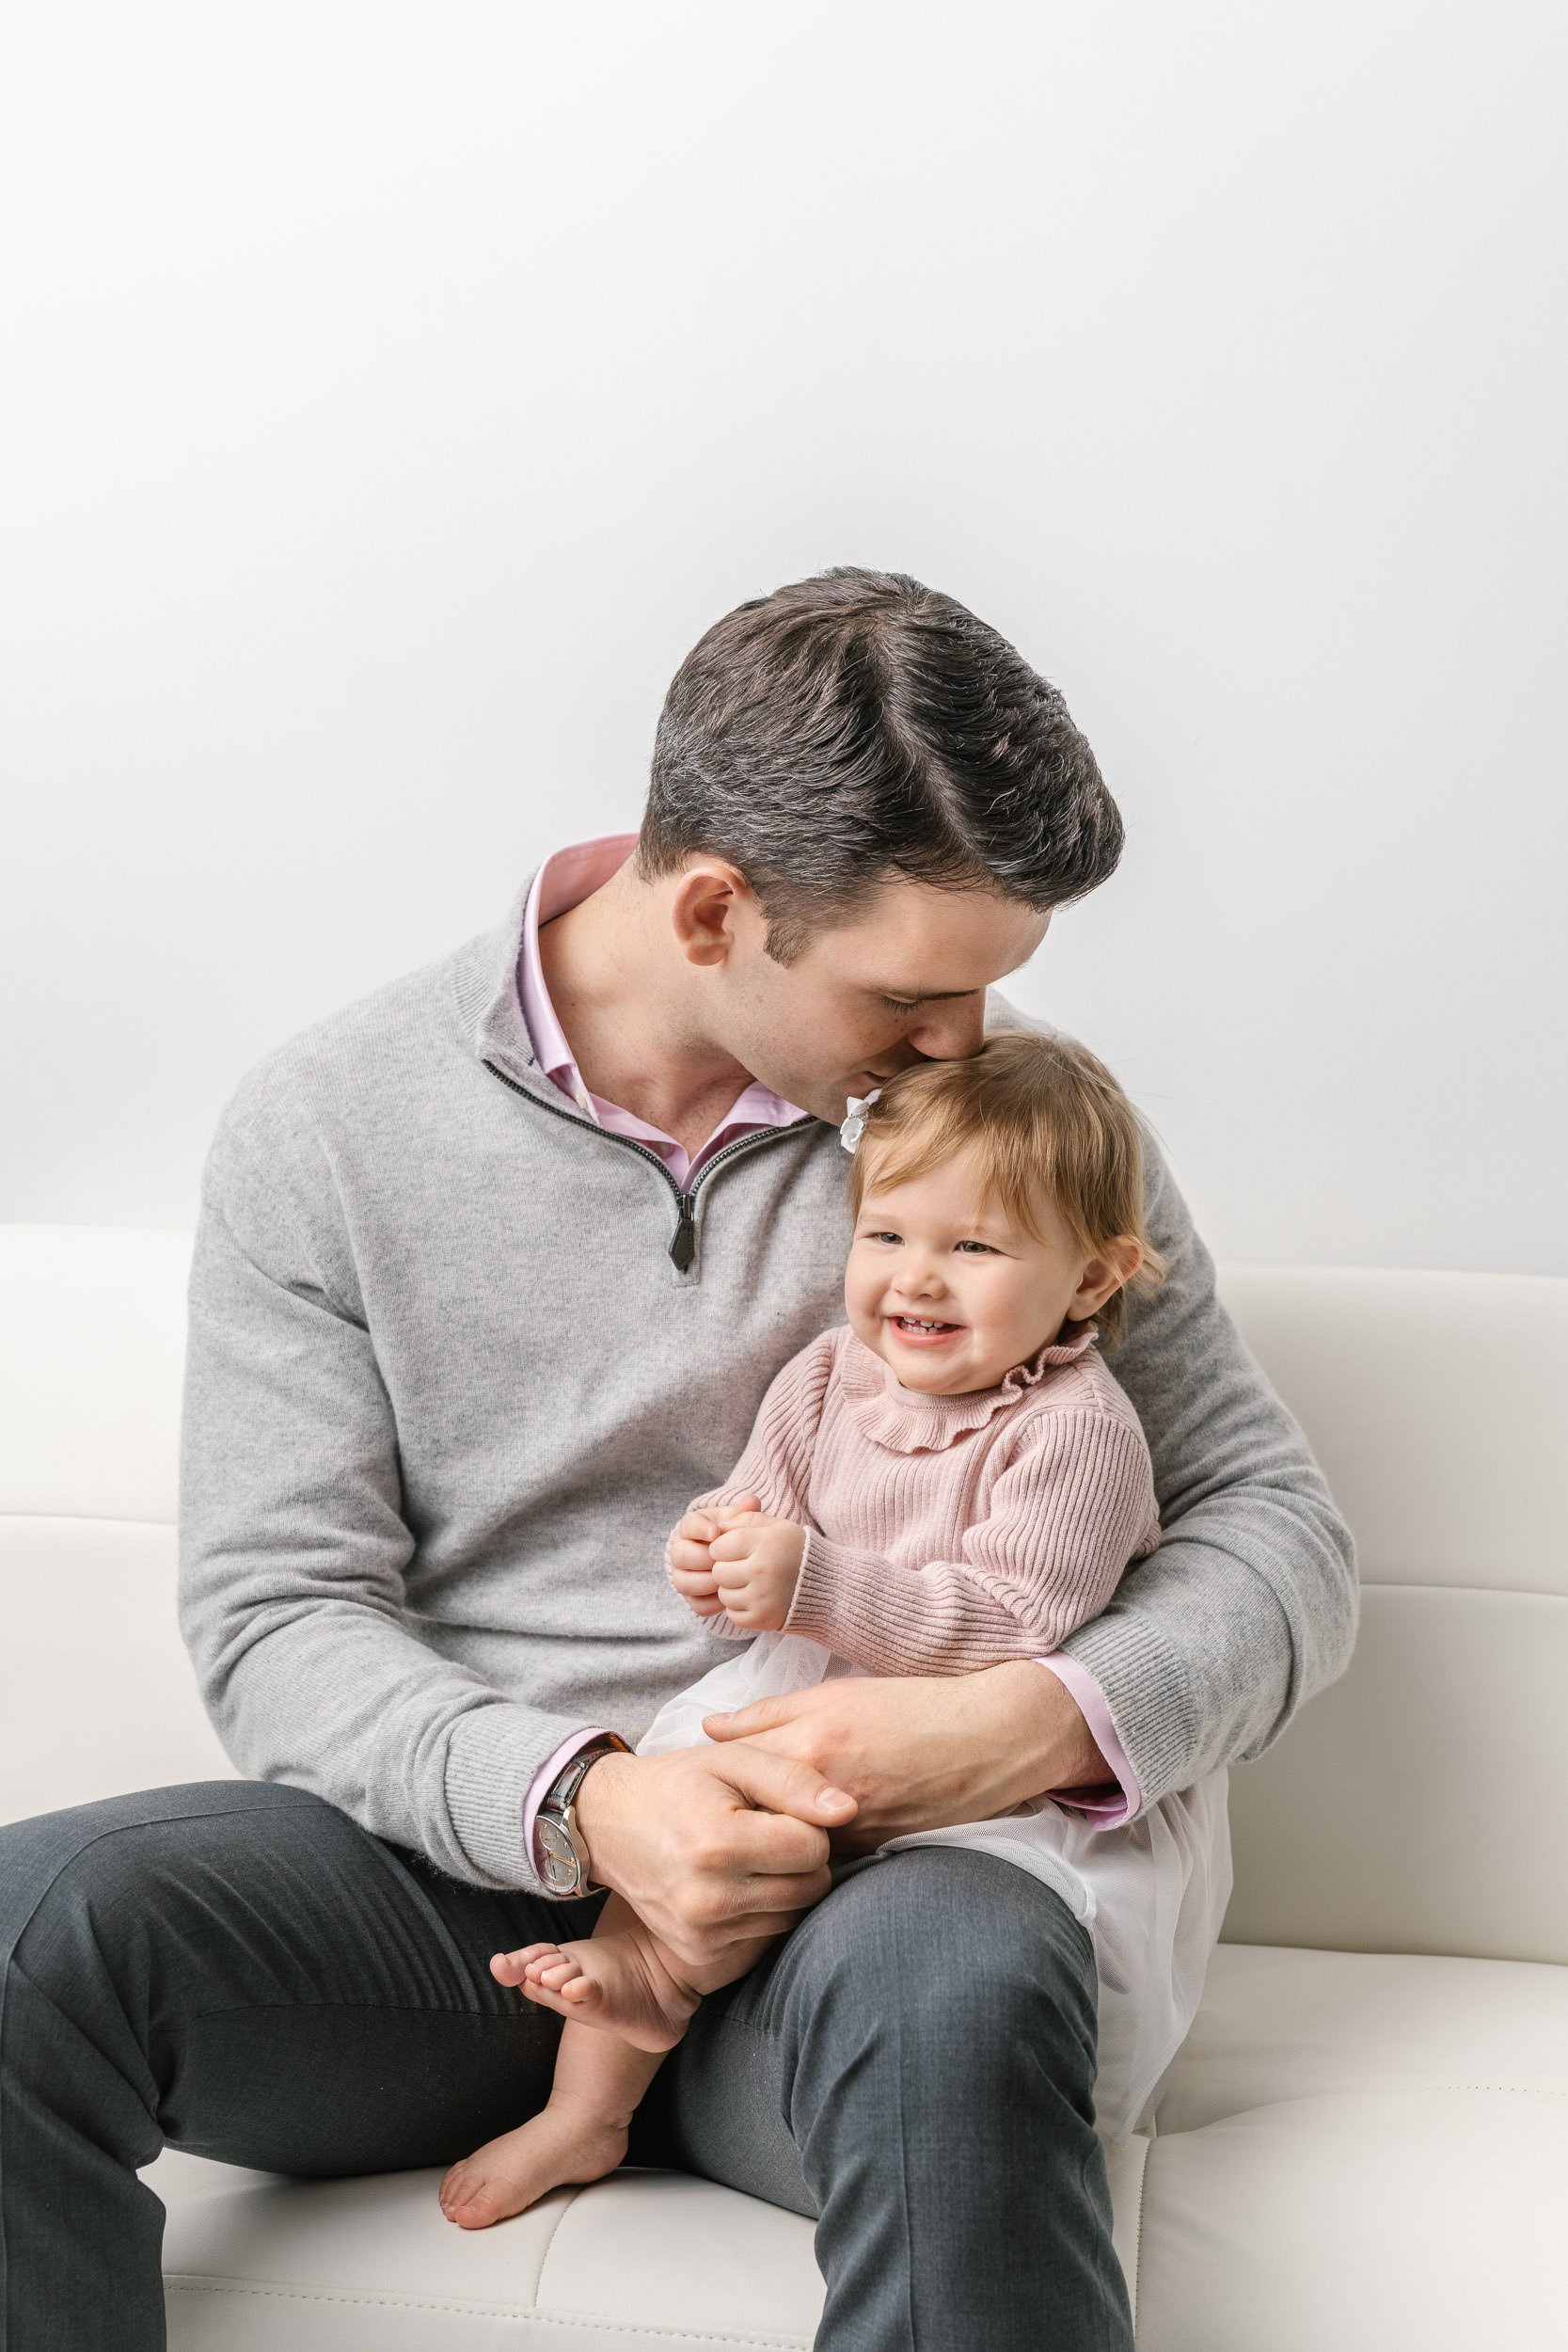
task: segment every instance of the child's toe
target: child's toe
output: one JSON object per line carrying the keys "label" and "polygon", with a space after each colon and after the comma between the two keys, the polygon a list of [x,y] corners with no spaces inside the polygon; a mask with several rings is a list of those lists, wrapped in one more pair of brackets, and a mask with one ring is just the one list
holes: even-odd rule
{"label": "child's toe", "polygon": [[467,2163],[451,2167],[444,2177],[438,2188],[438,2201],[443,2211],[451,2218],[459,2208],[467,2204],[476,2184],[475,2178]]}
{"label": "child's toe", "polygon": [[449,2210],[446,2217],[460,2228],[472,2231],[491,2227],[499,2220],[507,2217],[506,2208],[492,2198],[481,2192],[461,2204]]}
{"label": "child's toe", "polygon": [[496,1953],[490,1960],[489,1970],[495,1980],[515,1986],[541,1955],[547,1955],[555,1947],[535,1945],[508,1953]]}

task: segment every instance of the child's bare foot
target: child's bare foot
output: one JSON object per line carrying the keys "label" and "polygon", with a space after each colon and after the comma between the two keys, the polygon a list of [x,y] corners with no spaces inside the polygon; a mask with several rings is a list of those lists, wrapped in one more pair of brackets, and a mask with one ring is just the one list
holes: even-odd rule
{"label": "child's bare foot", "polygon": [[627,2126],[554,2095],[546,2108],[520,2127],[497,2138],[449,2169],[437,2194],[444,2217],[464,2229],[480,2230],[519,2213],[558,2185],[596,2181],[615,2169],[625,2159],[628,2138]]}
{"label": "child's bare foot", "polygon": [[541,1943],[492,1959],[491,1972],[499,1981],[519,1987],[528,1997],[573,2020],[612,2032],[641,2050],[663,2053],[680,2041],[700,1999],[698,1993],[673,1977],[654,1938],[640,1924],[635,1931],[613,1932],[559,1945]]}

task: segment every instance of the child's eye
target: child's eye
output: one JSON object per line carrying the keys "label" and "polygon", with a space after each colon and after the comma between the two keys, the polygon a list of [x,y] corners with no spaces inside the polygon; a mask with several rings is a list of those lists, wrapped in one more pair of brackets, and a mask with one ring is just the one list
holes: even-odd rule
{"label": "child's eye", "polygon": [[886,1007],[897,1012],[907,1012],[916,1009],[921,1000],[903,1000],[895,997],[884,995],[881,1000]]}
{"label": "child's eye", "polygon": [[974,1240],[966,1240],[955,1245],[958,1250],[984,1254],[996,1254],[991,1246]]}
{"label": "child's eye", "polygon": [[876,1242],[897,1245],[902,1237],[896,1232],[889,1231],[881,1231],[871,1234],[866,1237]]}

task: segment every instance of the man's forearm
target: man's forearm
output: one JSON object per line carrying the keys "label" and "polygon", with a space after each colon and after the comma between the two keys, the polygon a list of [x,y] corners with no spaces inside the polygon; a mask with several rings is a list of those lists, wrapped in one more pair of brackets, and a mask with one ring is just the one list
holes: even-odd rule
{"label": "man's forearm", "polygon": [[1041,1671],[1042,1661],[1033,1659],[990,1669],[981,1678],[993,1686],[990,1694],[990,1726],[1000,1762],[1014,1756],[1020,1781],[1027,1777],[1029,1786],[1020,1788],[1014,1803],[1043,1794],[1116,1788],[1116,1779],[1069,1680]]}
{"label": "man's forearm", "polygon": [[1028,1660],[953,1677],[911,1678],[843,1677],[748,1707],[726,1718],[708,1718],[708,1731],[721,1740],[743,1739],[808,1762],[855,1797],[859,1808],[853,1826],[834,1839],[844,1851],[864,1851],[899,1834],[992,1817],[1043,1792],[1104,1784],[1111,1774],[1082,1713],[1063,1681]]}
{"label": "man's forearm", "polygon": [[1157,1554],[1132,1573],[1104,1613],[1069,1638],[1064,1648],[1095,1679],[1121,1733],[1148,1806],[1219,1766],[1256,1756],[1272,1742],[1301,1701],[1343,1669],[1354,1636],[1356,1596],[1354,1566],[1336,1539],[1334,1514],[1325,1498],[1315,1528],[1309,1499],[1233,1492],[1179,1523]]}

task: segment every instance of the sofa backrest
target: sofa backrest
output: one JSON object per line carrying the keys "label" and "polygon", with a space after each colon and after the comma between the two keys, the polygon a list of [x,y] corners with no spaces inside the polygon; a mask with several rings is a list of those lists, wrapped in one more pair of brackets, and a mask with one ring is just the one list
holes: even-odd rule
{"label": "sofa backrest", "polygon": [[1274,1749],[1230,1776],[1238,1883],[1224,1930],[1227,1940],[1568,1963],[1568,1548],[1561,1471],[1568,1418],[1568,1279],[1390,1270],[1229,1270],[1222,1287],[1251,1347],[1305,1425],[1357,1539],[1363,1587],[1361,1633],[1349,1673],[1304,1709]]}
{"label": "sofa backrest", "polygon": [[229,1774],[231,1769],[207,1723],[176,1628],[174,1606],[176,1479],[189,1236],[173,1232],[0,1225],[0,1820],[138,1788]]}
{"label": "sofa backrest", "polygon": [[[1568,1555],[1556,1467],[1568,1410],[1568,1280],[1373,1271],[1229,1269],[1221,1285],[1250,1345],[1307,1428],[1359,1540],[1364,1588],[1362,1635],[1349,1674],[1307,1707],[1266,1756],[1231,1774],[1237,1884],[1226,1928],[1227,1940],[1568,1961]],[[229,1771],[202,1714],[173,1620],[173,1530],[187,1238],[178,1233],[0,1226],[0,1819],[140,1786]]]}

